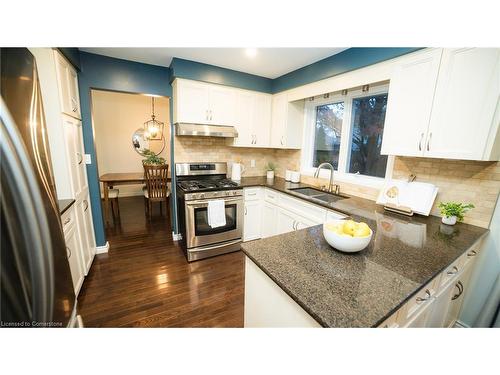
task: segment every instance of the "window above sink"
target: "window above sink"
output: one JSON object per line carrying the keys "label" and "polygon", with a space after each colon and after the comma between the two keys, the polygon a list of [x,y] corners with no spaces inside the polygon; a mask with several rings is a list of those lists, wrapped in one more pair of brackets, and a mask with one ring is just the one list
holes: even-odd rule
{"label": "window above sink", "polygon": [[[388,82],[370,85],[368,87],[351,89],[319,96],[306,100],[305,110],[306,114],[301,162],[301,173],[307,175],[313,175],[318,165],[324,162],[331,163],[335,169],[335,181],[346,182],[378,188],[382,187],[385,178],[391,176],[393,167],[394,157],[380,154],[382,142],[388,95]],[[330,170],[320,170],[320,178],[329,178]]]}

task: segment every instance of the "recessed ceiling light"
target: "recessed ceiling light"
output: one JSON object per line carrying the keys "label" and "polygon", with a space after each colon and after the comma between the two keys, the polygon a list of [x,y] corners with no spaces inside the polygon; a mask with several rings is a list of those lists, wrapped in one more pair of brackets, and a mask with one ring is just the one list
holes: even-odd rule
{"label": "recessed ceiling light", "polygon": [[246,56],[251,57],[249,58],[254,58],[257,54],[257,49],[255,48],[246,48],[245,51]]}

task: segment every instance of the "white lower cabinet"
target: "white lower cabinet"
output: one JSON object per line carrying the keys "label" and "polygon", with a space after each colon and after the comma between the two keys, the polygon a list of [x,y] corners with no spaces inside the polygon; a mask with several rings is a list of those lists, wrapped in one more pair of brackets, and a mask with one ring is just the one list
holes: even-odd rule
{"label": "white lower cabinet", "polygon": [[477,243],[470,250],[455,261],[418,293],[413,297],[394,314],[381,324],[378,327],[415,327],[446,328],[454,326],[459,316],[463,301],[473,269],[476,257],[481,248],[481,243]]}
{"label": "white lower cabinet", "polygon": [[75,214],[74,209],[72,206],[63,216],[64,233],[67,257],[70,268],[75,294],[77,296],[83,283],[84,277],[84,269],[83,260],[81,256],[80,235],[78,227],[75,221]]}
{"label": "white lower cabinet", "polygon": [[76,207],[77,224],[79,229],[80,239],[80,251],[82,255],[84,275],[87,275],[89,271],[96,252],[96,246],[93,232],[93,228],[88,193],[85,193],[84,199],[80,200],[75,203]]}
{"label": "white lower cabinet", "polygon": [[278,212],[278,208],[275,204],[264,201],[262,207],[261,233],[262,238],[266,238],[274,235],[278,233],[277,230],[277,220],[276,220]]}
{"label": "white lower cabinet", "polygon": [[244,220],[243,241],[248,241],[257,239],[261,238],[261,204],[260,200],[256,200],[252,201],[245,201],[244,208]]}
{"label": "white lower cabinet", "polygon": [[243,240],[247,241],[255,239],[268,237],[302,229],[324,223],[325,220],[346,218],[346,216],[326,209],[311,203],[278,192],[272,189],[266,188],[245,188],[245,215],[243,235]]}

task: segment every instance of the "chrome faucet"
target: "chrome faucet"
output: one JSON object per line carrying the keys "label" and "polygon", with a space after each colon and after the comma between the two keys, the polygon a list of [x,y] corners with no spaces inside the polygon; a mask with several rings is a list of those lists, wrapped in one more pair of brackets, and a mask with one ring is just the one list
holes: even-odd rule
{"label": "chrome faucet", "polygon": [[[320,170],[324,167],[328,167],[330,170],[330,176],[329,185],[327,191],[338,195],[340,192],[340,186],[337,184],[333,184],[334,169],[333,165],[330,163],[324,162],[319,165],[316,170],[314,175],[314,179],[319,177]],[[324,186],[323,189],[325,188]]]}

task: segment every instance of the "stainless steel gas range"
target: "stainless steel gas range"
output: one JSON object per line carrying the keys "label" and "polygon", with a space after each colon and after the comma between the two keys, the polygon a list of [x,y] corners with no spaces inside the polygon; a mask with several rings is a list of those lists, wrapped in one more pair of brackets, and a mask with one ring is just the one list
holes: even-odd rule
{"label": "stainless steel gas range", "polygon": [[[243,217],[244,204],[243,199],[243,189],[235,182],[227,179],[227,163],[177,163],[175,167],[177,179],[177,191],[180,229],[182,236],[181,244],[186,255],[188,262],[239,250],[242,239]],[[210,226],[208,210],[209,202],[215,200],[224,200],[225,224],[215,227]]]}

